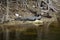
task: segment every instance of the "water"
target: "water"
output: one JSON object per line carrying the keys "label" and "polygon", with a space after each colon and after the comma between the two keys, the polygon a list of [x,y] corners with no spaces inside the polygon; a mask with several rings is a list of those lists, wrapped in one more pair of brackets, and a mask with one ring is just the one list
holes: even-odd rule
{"label": "water", "polygon": [[[59,32],[60,28],[58,26],[53,24],[54,25],[50,25],[49,27],[50,28],[45,30],[43,27],[43,26],[38,27],[40,28],[30,28],[23,31],[19,31],[21,30],[19,28],[13,29],[11,27],[11,29],[3,27],[0,28],[0,40],[60,40],[59,35],[60,37],[60,30]],[[18,29],[19,29],[19,30],[18,31]],[[47,30],[49,31],[46,31]],[[46,33],[47,33],[47,34],[46,35]]]}

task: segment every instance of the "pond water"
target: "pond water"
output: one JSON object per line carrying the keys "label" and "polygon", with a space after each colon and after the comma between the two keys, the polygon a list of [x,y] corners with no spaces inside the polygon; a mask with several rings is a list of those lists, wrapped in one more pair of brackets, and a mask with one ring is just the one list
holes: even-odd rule
{"label": "pond water", "polygon": [[[36,28],[32,28],[25,30],[21,32],[22,31],[10,30],[6,29],[2,30],[0,27],[0,40],[60,40],[60,27],[56,27],[52,25],[50,25],[49,30],[48,32],[44,32],[46,31],[42,28],[44,27]],[[37,29],[38,29],[38,30],[37,31]]]}

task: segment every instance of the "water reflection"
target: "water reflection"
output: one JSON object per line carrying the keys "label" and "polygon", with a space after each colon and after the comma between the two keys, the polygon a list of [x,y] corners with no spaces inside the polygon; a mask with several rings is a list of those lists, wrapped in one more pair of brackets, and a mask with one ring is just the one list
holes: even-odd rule
{"label": "water reflection", "polygon": [[12,30],[5,28],[1,29],[3,28],[0,28],[0,40],[58,40],[56,39],[60,40],[59,36],[60,32],[60,30],[59,32],[60,28],[58,27],[54,28],[56,27],[50,25],[48,33],[46,34],[44,29],[42,28],[44,27],[37,28],[33,28],[27,29],[23,31],[21,31],[16,29]]}

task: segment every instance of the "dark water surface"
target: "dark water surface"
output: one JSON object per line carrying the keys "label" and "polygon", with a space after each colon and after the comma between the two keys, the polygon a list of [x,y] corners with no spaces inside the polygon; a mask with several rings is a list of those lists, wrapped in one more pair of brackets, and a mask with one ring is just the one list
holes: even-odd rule
{"label": "dark water surface", "polygon": [[47,32],[44,32],[46,31],[42,28],[44,27],[36,28],[30,28],[23,31],[19,31],[18,29],[17,32],[14,28],[14,30],[8,30],[8,32],[5,28],[3,31],[0,27],[0,40],[60,40],[60,25],[56,26],[57,25],[50,25],[50,26]]}

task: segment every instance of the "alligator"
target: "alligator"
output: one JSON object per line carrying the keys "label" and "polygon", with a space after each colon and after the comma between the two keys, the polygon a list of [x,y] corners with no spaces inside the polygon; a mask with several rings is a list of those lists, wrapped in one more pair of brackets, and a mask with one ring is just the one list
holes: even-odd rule
{"label": "alligator", "polygon": [[31,16],[29,17],[21,17],[15,18],[15,20],[24,21],[31,21],[40,20],[41,18],[41,16]]}

